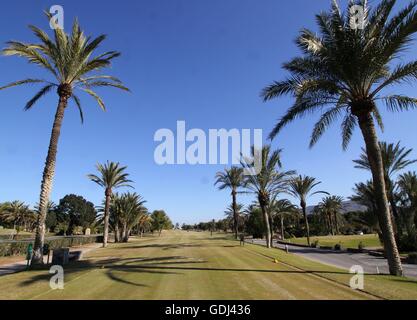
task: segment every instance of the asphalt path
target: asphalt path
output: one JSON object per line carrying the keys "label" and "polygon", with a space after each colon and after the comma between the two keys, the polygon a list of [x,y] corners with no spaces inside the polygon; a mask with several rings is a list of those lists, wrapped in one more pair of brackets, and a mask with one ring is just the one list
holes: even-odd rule
{"label": "asphalt path", "polygon": [[[338,267],[349,271],[352,266],[361,266],[365,273],[374,274],[389,274],[389,270],[387,261],[385,258],[372,256],[366,253],[352,253],[344,251],[327,250],[315,248],[311,248],[288,245],[288,252],[296,254],[311,260]],[[404,276],[417,279],[417,265],[403,264]],[[262,245],[266,245],[264,240],[254,238],[253,243]],[[285,245],[279,243],[275,241],[274,243],[274,247],[285,250]],[[251,242],[252,240],[247,241]]]}

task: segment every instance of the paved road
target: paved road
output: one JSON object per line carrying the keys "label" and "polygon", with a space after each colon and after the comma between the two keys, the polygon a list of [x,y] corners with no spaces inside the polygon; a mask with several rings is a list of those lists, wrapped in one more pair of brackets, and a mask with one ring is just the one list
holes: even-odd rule
{"label": "paved road", "polygon": [[[289,252],[302,256],[308,259],[331,265],[348,270],[354,265],[359,265],[363,267],[365,273],[369,273],[373,274],[377,273],[384,274],[389,274],[388,264],[386,259],[381,257],[376,257],[363,253],[352,253],[330,250],[326,250],[314,248],[308,248],[289,245]],[[405,276],[417,279],[417,265],[403,264],[403,267]],[[254,239],[253,243],[263,245],[265,245],[265,240]],[[274,247],[277,247],[285,250],[284,245],[274,242]]]}

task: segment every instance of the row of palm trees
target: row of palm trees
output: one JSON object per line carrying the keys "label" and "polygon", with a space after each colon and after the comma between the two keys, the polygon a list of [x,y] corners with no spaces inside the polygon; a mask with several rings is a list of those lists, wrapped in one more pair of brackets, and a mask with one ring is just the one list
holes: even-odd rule
{"label": "row of palm trees", "polygon": [[[286,125],[309,114],[319,114],[320,118],[314,127],[310,142],[311,147],[316,144],[327,128],[334,122],[342,118],[342,149],[347,148],[355,127],[359,125],[365,144],[365,148],[373,183],[378,217],[391,275],[402,275],[402,267],[394,232],[390,209],[380,145],[378,139],[375,123],[383,130],[383,122],[379,109],[383,104],[391,112],[408,111],[417,107],[417,99],[403,94],[384,94],[384,90],[396,85],[417,81],[417,59],[405,63],[403,53],[409,48],[417,31],[417,1],[411,1],[403,8],[393,11],[397,0],[382,0],[372,9],[367,0],[350,1],[345,11],[341,10],[336,0],[332,0],[331,10],[315,15],[319,33],[303,28],[295,42],[302,53],[282,66],[289,73],[284,81],[276,81],[262,91],[262,97],[266,101],[290,94],[294,99],[294,103],[275,126],[270,135],[273,140]],[[356,5],[364,6],[365,20],[364,28],[351,28],[350,14]]]}
{"label": "row of palm trees", "polygon": [[[113,190],[122,187],[133,187],[129,184],[133,181],[128,179],[129,174],[124,171],[128,168],[117,163],[107,161],[106,164],[97,164],[98,175],[89,173],[88,178],[99,185],[104,188],[105,199],[104,206],[99,208],[99,212],[102,212],[102,219],[99,219],[98,224],[104,222],[104,235],[103,246],[106,246],[108,242],[108,237],[110,226],[115,235],[115,242],[121,241],[126,242],[134,226],[142,232],[149,230],[151,219],[147,209],[144,205],[146,201],[138,194],[129,192],[121,194],[115,193],[113,195]],[[18,201],[4,203],[0,205],[0,221],[7,223],[13,223],[13,228],[18,232],[22,230],[32,230],[35,223],[40,214],[40,207],[38,203],[33,211],[24,202]],[[54,207],[53,202],[48,202],[48,212]]]}
{"label": "row of palm trees", "polygon": [[335,235],[340,233],[341,219],[340,213],[342,209],[343,205],[343,198],[339,196],[328,196],[322,199],[322,200],[315,209],[315,212],[320,215],[326,228],[328,234]]}
{"label": "row of palm trees", "polygon": [[[279,201],[278,198],[283,193],[291,195],[299,200],[305,222],[307,239],[310,246],[310,236],[309,225],[307,215],[307,200],[309,196],[322,193],[327,194],[327,192],[314,189],[322,182],[317,181],[314,177],[297,175],[295,171],[282,171],[281,156],[282,150],[278,150],[272,151],[270,144],[262,148],[259,152],[252,147],[252,157],[259,155],[261,158],[261,170],[256,173],[250,165],[243,161],[241,167],[233,167],[217,173],[215,184],[220,190],[227,189],[231,189],[232,200],[231,211],[234,219],[233,228],[236,238],[238,237],[239,215],[239,210],[243,207],[237,203],[236,195],[241,192],[255,194],[258,206],[261,210],[265,227],[266,240],[266,244],[268,248],[272,247],[273,213],[278,211],[277,205],[289,209],[292,205],[285,201]],[[244,175],[244,169],[252,171],[250,175]],[[285,213],[285,210],[279,209]]]}
{"label": "row of palm trees", "polygon": [[[380,144],[387,184],[391,188],[386,190],[390,197],[391,210],[396,238],[402,248],[406,246],[413,248],[417,245],[416,231],[417,225],[417,175],[413,172],[399,173],[417,161],[409,158],[412,150],[401,146],[399,142],[395,144],[382,142]],[[284,238],[284,218],[289,217],[298,219],[299,212],[303,213],[307,238],[309,238],[309,227],[306,215],[307,207],[306,200],[308,196],[327,192],[313,190],[321,183],[310,177],[296,177],[287,180],[287,187],[283,189],[284,193],[299,199],[300,209],[296,208],[291,202],[285,199],[279,200],[273,198],[268,208],[268,216],[271,222],[271,231],[273,227],[277,228],[277,219],[281,219],[281,238]],[[259,205],[257,201],[246,209],[241,203],[233,204],[236,200],[237,189],[241,194],[245,192],[246,182],[249,178],[244,177],[241,169],[234,167],[216,174],[216,184],[221,190],[229,187],[232,191],[232,203],[225,212],[227,221],[231,221],[230,224],[236,235],[239,229],[244,231],[248,218]],[[330,235],[341,234],[341,227],[349,228],[349,223],[341,213],[343,208],[344,199],[339,196],[326,195],[318,205],[314,207],[312,219],[315,225],[315,232],[323,232]],[[363,226],[368,226],[370,230],[379,231],[379,224],[377,220],[377,212],[372,180],[366,183],[359,183],[355,185],[354,191],[355,195],[349,198],[352,200],[367,207],[370,214],[366,213],[360,215],[358,223]],[[368,169],[366,154],[362,154],[359,159],[353,161],[359,169]],[[403,240],[402,236],[407,237]]]}
{"label": "row of palm trees", "polygon": [[[315,145],[330,125],[338,119],[342,119],[342,148],[347,148],[356,126],[360,128],[365,144],[364,152],[367,160],[366,166],[371,171],[377,214],[391,275],[402,275],[402,267],[395,236],[390,208],[388,186],[375,124],[383,130],[383,122],[379,108],[382,103],[391,112],[407,111],[417,107],[417,99],[401,94],[384,95],[382,91],[392,86],[417,80],[417,60],[406,63],[397,61],[413,41],[413,37],[417,32],[417,1],[412,1],[405,7],[394,14],[395,0],[382,0],[373,10],[366,0],[350,1],[345,12],[338,6],[337,0],[333,0],[331,10],[316,15],[319,33],[303,28],[296,42],[301,54],[283,65],[289,76],[283,81],[276,81],[262,90],[262,96],[265,102],[285,95],[291,95],[294,99],[294,103],[275,126],[269,137],[273,139],[290,123],[309,114],[320,113],[320,118],[314,127],[310,142],[310,147]],[[264,176],[260,180],[255,176],[250,179],[253,190],[258,193],[258,198],[265,220],[268,221],[268,213],[265,209],[271,195],[277,190],[267,166],[277,164],[275,160],[263,157]],[[365,14],[365,28],[352,28],[349,16],[353,5],[363,5]],[[267,238],[270,234],[268,222],[266,223]]]}
{"label": "row of palm trees", "polygon": [[[116,193],[111,196],[111,201],[109,211],[109,225],[114,232],[115,242],[128,242],[130,236],[134,227],[136,228],[139,235],[141,235],[146,231],[150,229],[152,220],[147,209],[144,205],[146,201],[141,196],[136,193],[127,192],[127,193],[120,194]],[[105,214],[105,208],[103,207],[101,211]]]}

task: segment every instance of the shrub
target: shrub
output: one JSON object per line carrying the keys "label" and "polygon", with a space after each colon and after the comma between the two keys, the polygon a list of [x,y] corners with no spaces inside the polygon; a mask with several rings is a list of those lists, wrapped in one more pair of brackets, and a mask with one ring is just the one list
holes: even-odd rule
{"label": "shrub", "polygon": [[312,242],[314,243],[311,243],[311,247],[314,248],[318,248],[319,246],[319,240],[317,239]]}
{"label": "shrub", "polygon": [[402,252],[413,252],[417,250],[417,232],[413,229],[408,231],[408,233],[402,235],[399,240],[398,243],[399,250]]}
{"label": "shrub", "polygon": [[[93,235],[91,236],[74,236],[60,237],[46,238],[45,242],[51,250],[58,248],[78,246],[86,244],[100,242],[101,236]],[[33,240],[24,240],[20,241],[6,241],[0,242],[0,256],[25,255],[29,243],[33,243]]]}
{"label": "shrub", "polygon": [[408,262],[411,264],[417,264],[417,252],[412,252],[414,253],[409,253],[408,256]]}
{"label": "shrub", "polygon": [[342,250],[342,246],[341,243],[339,243],[334,246],[334,250],[338,250],[338,251]]}
{"label": "shrub", "polygon": [[358,248],[360,251],[364,250],[365,247],[362,241],[360,243],[359,241]]}

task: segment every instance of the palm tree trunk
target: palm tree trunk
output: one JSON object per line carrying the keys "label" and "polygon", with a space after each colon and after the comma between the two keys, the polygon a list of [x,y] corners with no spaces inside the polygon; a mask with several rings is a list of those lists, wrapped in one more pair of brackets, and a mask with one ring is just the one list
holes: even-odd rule
{"label": "palm tree trunk", "polygon": [[234,222],[234,226],[235,238],[237,241],[238,237],[238,215],[237,208],[236,191],[234,190],[232,190],[232,204],[233,208]]}
{"label": "palm tree trunk", "polygon": [[326,217],[327,229],[329,235],[332,234],[332,228],[333,228],[331,216],[329,213],[326,213]]}
{"label": "palm tree trunk", "polygon": [[267,211],[265,206],[263,205],[261,205],[261,210],[263,214],[265,227],[266,235],[266,242],[267,248],[271,248],[271,235],[269,219]]}
{"label": "palm tree trunk", "polygon": [[334,236],[334,226],[333,217],[331,212],[328,213],[329,225],[329,231],[332,236]]}
{"label": "palm tree trunk", "polygon": [[285,239],[284,224],[284,218],[282,214],[281,216],[281,220],[280,218],[281,222],[281,240],[284,241]]}
{"label": "palm tree trunk", "polygon": [[390,274],[400,276],[403,274],[400,256],[398,250],[395,238],[389,205],[387,196],[382,159],[372,115],[369,113],[366,113],[358,115],[359,124],[366,144],[366,150],[372,173],[377,209],[378,217],[383,239],[385,252],[389,266]]}
{"label": "palm tree trunk", "polygon": [[44,168],[41,187],[39,206],[39,213],[36,224],[36,232],[31,265],[43,264],[43,249],[45,234],[45,222],[47,214],[50,195],[52,188],[52,184],[55,171],[56,159],[58,143],[66,106],[69,96],[61,94],[54,121],[50,139],[50,142]]}
{"label": "palm tree trunk", "polygon": [[116,222],[114,228],[115,243],[116,243],[120,242],[119,235],[120,234],[119,231],[119,227],[118,222]]}
{"label": "palm tree trunk", "polygon": [[110,211],[109,213],[110,208],[111,194],[112,192],[110,188],[106,188],[105,193],[105,205],[104,226],[103,243],[103,247],[106,247],[108,243],[109,225],[109,221]]}
{"label": "palm tree trunk", "polygon": [[273,247],[273,242],[274,230],[275,232],[273,225],[273,218],[271,214],[270,210],[267,210],[269,223],[270,225],[270,230],[271,234],[270,239],[270,246]]}
{"label": "palm tree trunk", "polygon": [[122,237],[122,241],[124,242],[128,242],[128,229],[126,223],[123,224]]}
{"label": "palm tree trunk", "polygon": [[336,234],[337,236],[340,232],[339,230],[339,226],[337,213],[336,211],[332,214],[334,214],[334,218],[335,228]]}
{"label": "palm tree trunk", "polygon": [[301,205],[305,221],[306,228],[307,240],[308,246],[310,246],[311,245],[310,240],[310,232],[308,219],[306,209],[306,204],[303,202],[301,202]]}

